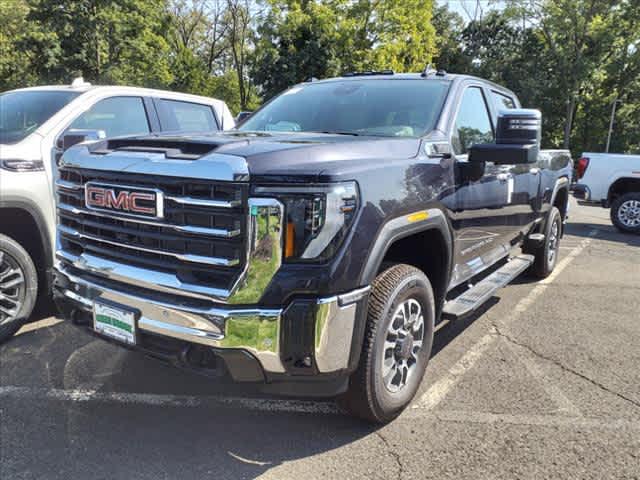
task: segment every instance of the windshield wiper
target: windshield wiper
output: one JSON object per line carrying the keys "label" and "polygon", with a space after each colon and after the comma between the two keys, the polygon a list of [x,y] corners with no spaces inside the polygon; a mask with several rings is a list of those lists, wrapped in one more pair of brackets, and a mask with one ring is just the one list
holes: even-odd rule
{"label": "windshield wiper", "polygon": [[316,132],[311,132],[314,133],[332,134],[339,135],[343,135],[358,136],[362,135],[360,133],[347,131],[320,131]]}

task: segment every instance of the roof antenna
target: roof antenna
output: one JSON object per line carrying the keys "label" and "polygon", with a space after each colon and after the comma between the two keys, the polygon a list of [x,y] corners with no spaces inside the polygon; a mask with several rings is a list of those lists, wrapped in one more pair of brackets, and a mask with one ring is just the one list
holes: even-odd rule
{"label": "roof antenna", "polygon": [[432,74],[436,73],[436,70],[430,62],[429,64],[427,64],[421,74],[421,77],[426,77]]}

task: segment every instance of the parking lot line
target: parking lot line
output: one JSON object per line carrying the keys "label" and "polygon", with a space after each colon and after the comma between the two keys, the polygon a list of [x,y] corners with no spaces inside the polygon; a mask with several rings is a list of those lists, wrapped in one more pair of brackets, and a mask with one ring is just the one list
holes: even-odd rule
{"label": "parking lot line", "polygon": [[[468,350],[449,370],[444,376],[434,383],[411,408],[430,410],[437,406],[470,369],[473,368],[486,351],[499,337],[495,329],[485,335]],[[597,230],[591,230],[586,238],[561,261],[557,265],[553,272],[545,279],[541,281],[531,290],[529,294],[518,302],[512,314],[502,320],[502,324],[506,325],[517,320],[522,312],[526,311],[535,301],[562,272],[591,242],[597,234]]]}
{"label": "parking lot line", "polygon": [[332,402],[297,400],[266,399],[217,395],[196,396],[186,395],[158,394],[123,392],[106,392],[95,390],[65,389],[53,389],[12,386],[1,386],[0,391],[0,398],[41,399],[68,401],[77,403],[90,402],[101,402],[125,404],[139,404],[151,406],[178,407],[222,407],[275,412],[308,413],[342,414],[341,410]]}

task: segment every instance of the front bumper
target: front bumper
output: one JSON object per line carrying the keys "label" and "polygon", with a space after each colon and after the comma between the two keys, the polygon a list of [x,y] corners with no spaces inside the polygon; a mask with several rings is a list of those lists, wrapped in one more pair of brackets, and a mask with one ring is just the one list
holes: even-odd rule
{"label": "front bumper", "polygon": [[[294,300],[282,309],[198,307],[168,302],[151,301],[134,293],[117,290],[102,283],[100,279],[86,280],[66,270],[63,264],[57,263],[53,294],[65,315],[91,327],[94,300],[99,299],[121,305],[137,312],[137,331],[143,335],[173,339],[184,344],[210,347],[215,352],[243,352],[256,360],[267,381],[274,376],[298,376],[331,375],[352,370],[360,341],[359,336],[369,291],[367,287],[327,298]],[[236,380],[257,379],[256,375],[235,374],[232,364],[229,371]]]}

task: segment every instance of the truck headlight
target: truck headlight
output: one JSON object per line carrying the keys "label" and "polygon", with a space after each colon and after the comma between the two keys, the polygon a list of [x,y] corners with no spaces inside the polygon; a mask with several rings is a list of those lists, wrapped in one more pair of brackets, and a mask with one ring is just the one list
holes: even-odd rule
{"label": "truck headlight", "polygon": [[339,247],[353,221],[358,210],[358,191],[356,182],[343,182],[341,183],[308,186],[264,187],[256,187],[254,191],[258,194],[267,194],[277,197],[285,206],[284,261],[321,261],[333,256]]}
{"label": "truck headlight", "polygon": [[11,159],[6,159],[4,160],[0,160],[0,168],[10,171],[17,172],[23,172],[44,171],[44,165],[41,160],[33,160]]}

